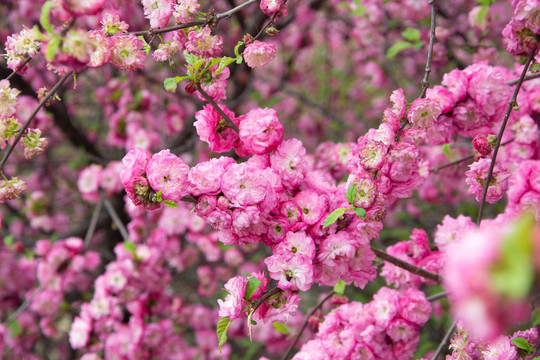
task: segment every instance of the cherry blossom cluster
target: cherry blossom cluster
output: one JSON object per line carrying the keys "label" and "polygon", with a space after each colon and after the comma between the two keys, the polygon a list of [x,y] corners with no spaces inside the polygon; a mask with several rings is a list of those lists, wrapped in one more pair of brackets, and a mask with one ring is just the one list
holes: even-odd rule
{"label": "cherry blossom cluster", "polygon": [[353,302],[343,304],[325,316],[324,321],[319,324],[319,328],[315,338],[306,343],[292,359],[296,360],[361,358],[362,359],[411,359],[419,341],[419,330],[429,319],[432,309],[431,305],[426,299],[424,293],[413,287],[403,292],[383,287],[373,296],[373,300],[369,303]]}
{"label": "cherry blossom cluster", "polygon": [[538,22],[538,8],[540,7],[540,3],[536,0],[529,1],[523,0],[515,0],[510,2],[513,8],[513,13],[511,21],[507,24],[502,33],[507,40],[507,51],[515,56],[521,56],[526,58],[538,42],[540,34],[540,26]]}

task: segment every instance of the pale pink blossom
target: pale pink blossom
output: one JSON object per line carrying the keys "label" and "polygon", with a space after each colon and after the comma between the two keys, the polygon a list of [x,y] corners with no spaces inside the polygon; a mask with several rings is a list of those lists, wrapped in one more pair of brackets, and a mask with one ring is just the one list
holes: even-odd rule
{"label": "pale pink blossom", "polygon": [[239,139],[247,153],[260,155],[268,153],[276,149],[281,142],[284,132],[284,128],[278,118],[275,110],[267,108],[264,109],[256,108],[249,111],[239,125]]}
{"label": "pale pink blossom", "polygon": [[276,55],[276,49],[275,45],[262,42],[257,40],[247,45],[243,53],[244,60],[249,67],[253,68],[260,67],[265,65],[274,59]]}

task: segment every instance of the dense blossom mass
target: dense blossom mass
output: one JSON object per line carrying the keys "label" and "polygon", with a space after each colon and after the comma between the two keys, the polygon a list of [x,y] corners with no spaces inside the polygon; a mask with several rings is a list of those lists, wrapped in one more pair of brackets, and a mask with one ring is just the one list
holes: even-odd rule
{"label": "dense blossom mass", "polygon": [[0,310],[0,359],[148,360],[153,359],[369,359],[536,359],[540,354],[537,290],[540,283],[540,86],[539,70],[540,8],[539,0],[426,2],[411,1],[177,0],[6,0],[0,6],[3,55],[0,64],[0,203]]}

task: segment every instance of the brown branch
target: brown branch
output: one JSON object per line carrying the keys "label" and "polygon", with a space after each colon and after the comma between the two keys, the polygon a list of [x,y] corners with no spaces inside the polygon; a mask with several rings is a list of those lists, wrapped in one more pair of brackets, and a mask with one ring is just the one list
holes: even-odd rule
{"label": "brown branch", "polygon": [[429,302],[432,302],[445,297],[449,294],[445,291],[438,293],[433,295],[426,298]]}
{"label": "brown branch", "polygon": [[437,274],[411,264],[405,261],[391,255],[383,251],[372,246],[371,249],[375,253],[377,257],[394,265],[410,272],[413,274],[418,275],[425,278],[433,281],[437,283],[441,283],[441,276]]}
{"label": "brown branch", "polygon": [[31,56],[30,58],[29,56],[16,70],[12,70],[14,71],[5,79],[9,81],[12,78],[32,60]]}
{"label": "brown branch", "polygon": [[41,101],[36,108],[29,117],[22,127],[17,136],[13,142],[9,147],[5,153],[0,163],[0,174],[4,174],[4,166],[7,160],[11,154],[15,147],[22,137],[24,133],[29,126],[31,122],[47,101],[49,101],[60,88],[68,78],[74,74],[74,72],[68,72],[62,77],[45,97]]}
{"label": "brown branch", "polygon": [[196,88],[199,92],[211,106],[215,108],[215,109],[222,117],[227,124],[227,126],[231,128],[237,133],[239,133],[239,131],[238,127],[221,108],[202,88],[199,84],[195,84]]}
{"label": "brown branch", "polygon": [[307,315],[300,330],[296,336],[293,342],[289,347],[287,351],[280,360],[287,360],[300,338],[303,332],[307,326],[308,324],[309,319],[322,307],[324,303],[330,299],[335,293],[332,291]]}
{"label": "brown branch", "polygon": [[149,29],[149,30],[130,32],[137,36],[151,35],[164,33],[187,28],[197,26],[210,25],[214,26],[218,24],[221,20],[225,18],[229,18],[235,13],[239,11],[245,7],[254,3],[259,0],[249,0],[225,12],[213,16],[209,16],[206,20],[199,20],[191,22],[162,28],[158,29]]}
{"label": "brown branch", "polygon": [[456,327],[456,323],[455,321],[445,335],[438,347],[435,353],[432,357],[431,360],[437,360],[448,342]]}
{"label": "brown branch", "polygon": [[535,45],[528,57],[527,61],[523,69],[511,99],[508,104],[507,110],[497,138],[497,141],[493,153],[484,188],[476,224],[479,225],[482,220],[488,189],[493,176],[493,172],[499,148],[500,148],[502,138],[508,121],[512,110],[517,104],[517,97],[522,84],[529,67],[535,55],[540,37],[537,37]]}
{"label": "brown branch", "polygon": [[[523,80],[524,81],[532,80],[533,79],[540,78],[540,72],[538,73],[530,74],[525,76]],[[517,84],[518,83],[520,78],[518,78],[507,82],[507,86],[508,85],[512,86]]]}
{"label": "brown branch", "polygon": [[425,98],[427,90],[429,86],[429,75],[431,71],[431,63],[432,59],[433,49],[435,38],[436,14],[435,3],[434,5],[435,0],[430,0],[428,4],[431,6],[431,25],[429,46],[428,51],[428,55],[426,64],[424,77],[421,83],[422,87],[420,98]]}

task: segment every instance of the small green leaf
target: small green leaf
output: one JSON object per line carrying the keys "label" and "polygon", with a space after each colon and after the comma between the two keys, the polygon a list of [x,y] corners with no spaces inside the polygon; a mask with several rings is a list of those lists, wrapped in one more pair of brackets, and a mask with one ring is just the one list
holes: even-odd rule
{"label": "small green leaf", "polygon": [[512,343],[517,347],[526,351],[529,353],[531,353],[535,350],[534,349],[527,341],[527,340],[521,337],[517,337],[517,338],[512,339]]}
{"label": "small green leaf", "polygon": [[403,38],[412,42],[416,42],[420,41],[420,32],[418,29],[412,28],[407,28],[400,34],[404,37]]}
{"label": "small green leaf", "polygon": [[531,360],[540,360],[540,356],[536,356],[538,357],[535,357]]}
{"label": "small green leaf", "polygon": [[161,202],[163,201],[162,196],[162,190],[159,190],[158,192],[153,195],[152,200],[154,202]]}
{"label": "small green leaf", "polygon": [[227,331],[231,321],[229,316],[224,317],[220,318],[217,324],[217,331],[216,331],[219,343],[219,350],[221,354],[221,346],[226,343],[227,339]]}
{"label": "small green leaf", "polygon": [[344,208],[338,208],[328,215],[324,222],[323,227],[323,229],[335,223],[339,217],[343,215],[348,209]]}
{"label": "small green leaf", "polygon": [[244,298],[249,301],[254,292],[257,291],[260,286],[262,282],[258,279],[254,277],[250,277],[248,280],[245,293]]}
{"label": "small green leaf", "polygon": [[234,49],[234,53],[236,57],[241,57],[239,53],[239,49],[244,43],[243,41],[239,41],[235,47]]}
{"label": "small green leaf", "polygon": [[170,207],[170,208],[177,209],[179,208],[178,205],[173,202],[174,201],[168,200],[163,200],[162,203]]}
{"label": "small green leaf", "polygon": [[194,64],[198,61],[198,57],[195,55],[189,53],[185,50],[184,49],[183,54],[187,64],[193,65]]}
{"label": "small green leaf", "polygon": [[410,48],[413,45],[409,42],[403,41],[398,41],[392,45],[388,50],[386,54],[386,59],[390,59],[394,58],[397,54],[403,50]]}
{"label": "small green leaf", "polygon": [[125,250],[133,254],[136,252],[136,244],[130,241],[126,241],[123,243]]}
{"label": "small green leaf", "polygon": [[346,288],[347,284],[342,280],[338,280],[333,290],[336,294],[343,295],[344,292]]}
{"label": "small green leaf", "polygon": [[355,208],[354,210],[357,216],[360,217],[365,217],[366,215],[366,210],[362,208]]}
{"label": "small green leaf", "polygon": [[219,74],[223,69],[224,68],[233,62],[237,60],[236,58],[224,57],[220,61],[218,69],[214,72],[217,74]]}
{"label": "small green leaf", "polygon": [[273,325],[274,327],[279,333],[287,335],[292,333],[291,332],[288,326],[285,324],[278,322],[274,322]]}
{"label": "small green leaf", "polygon": [[441,149],[443,152],[447,157],[447,158],[451,160],[450,149],[450,144],[448,143],[441,146]]}
{"label": "small green leaf", "polygon": [[144,51],[146,55],[148,55],[150,50],[150,46],[146,43],[146,41],[142,35],[137,37],[144,42],[143,51]]}
{"label": "small green leaf", "polygon": [[516,104],[516,105],[513,106],[513,110],[515,111],[519,111],[520,110],[520,106]]}
{"label": "small green leaf", "polygon": [[479,23],[482,23],[486,18],[488,14],[490,8],[489,4],[483,4],[481,7],[481,8],[477,15],[477,19]]}
{"label": "small green leaf", "polygon": [[40,22],[42,26],[48,33],[52,34],[55,32],[54,31],[50,23],[50,12],[53,6],[54,6],[54,2],[52,1],[46,1],[43,5],[40,17]]}
{"label": "small green leaf", "polygon": [[540,63],[534,62],[536,63],[534,63],[530,66],[530,70],[532,73],[536,73],[540,72]]}
{"label": "small green leaf", "polygon": [[357,8],[357,9],[351,11],[350,14],[350,15],[354,16],[358,16],[360,17],[364,15],[366,10],[366,6],[364,5],[359,5]]}
{"label": "small green leaf", "polygon": [[9,235],[4,237],[4,242],[6,246],[11,247],[13,243],[13,235]]}
{"label": "small green leaf", "polygon": [[21,326],[18,322],[17,320],[12,320],[7,326],[9,329],[11,333],[11,337],[13,338],[17,338],[18,337],[22,334],[23,330]]}
{"label": "small green leaf", "polygon": [[50,62],[54,60],[61,43],[61,38],[59,35],[56,35],[52,36],[47,45],[46,56],[46,60]]}
{"label": "small green leaf", "polygon": [[418,50],[422,48],[424,46],[424,42],[422,41],[417,41],[419,42],[415,42],[412,46],[413,48]]}
{"label": "small green leaf", "polygon": [[348,202],[352,205],[354,205],[353,203],[355,199],[357,191],[356,185],[354,181],[353,182],[347,189],[346,194],[346,198]]}
{"label": "small green leaf", "polygon": [[176,93],[178,81],[177,83],[176,78],[166,78],[164,81],[164,86],[165,90],[169,92]]}

